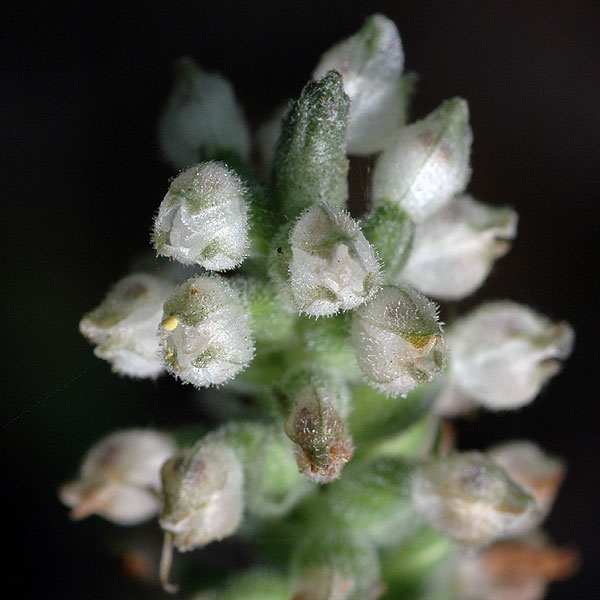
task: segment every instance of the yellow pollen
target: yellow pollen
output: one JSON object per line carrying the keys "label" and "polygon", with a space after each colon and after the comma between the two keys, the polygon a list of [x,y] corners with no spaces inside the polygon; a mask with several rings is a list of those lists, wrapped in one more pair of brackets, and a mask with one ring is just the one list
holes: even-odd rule
{"label": "yellow pollen", "polygon": [[162,326],[165,330],[169,331],[173,331],[178,325],[179,323],[179,319],[175,316],[169,316],[162,321]]}

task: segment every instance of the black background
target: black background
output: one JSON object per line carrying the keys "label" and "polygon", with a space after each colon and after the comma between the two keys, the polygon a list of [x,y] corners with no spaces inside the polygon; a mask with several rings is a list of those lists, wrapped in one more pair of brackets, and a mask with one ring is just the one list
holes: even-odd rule
{"label": "black background", "polygon": [[[510,297],[575,326],[576,350],[562,372],[529,408],[459,424],[461,448],[481,448],[507,438],[528,437],[567,459],[571,469],[546,528],[558,544],[577,544],[584,557],[579,575],[550,589],[549,599],[593,598],[597,594],[599,473],[597,277],[599,119],[600,9],[595,2],[267,2],[261,0],[249,3],[218,2],[90,3],[33,3],[2,10],[0,59],[2,66],[1,109],[2,321],[3,361],[1,420],[3,528],[2,590],[23,598],[40,592],[51,598],[151,598],[162,594],[123,579],[117,558],[127,540],[142,534],[157,542],[154,526],[133,530],[118,529],[96,518],[73,524],[56,498],[56,486],[74,474],[80,456],[92,441],[117,427],[187,423],[202,416],[192,393],[163,378],[155,384],[118,378],[95,356],[76,330],[81,314],[98,303],[109,285],[123,274],[131,257],[148,248],[149,226],[172,173],[157,159],[156,121],[170,86],[172,61],[185,53],[230,78],[253,126],[281,101],[298,95],[323,49],[357,29],[369,14],[380,11],[397,22],[404,44],[407,68],[421,74],[411,114],[418,119],[445,98],[459,95],[469,100],[474,136],[470,192],[489,203],[513,205],[520,214],[518,239],[477,296],[457,307],[460,311],[483,299]],[[225,552],[199,552],[218,569],[219,556],[237,549],[225,545]]]}

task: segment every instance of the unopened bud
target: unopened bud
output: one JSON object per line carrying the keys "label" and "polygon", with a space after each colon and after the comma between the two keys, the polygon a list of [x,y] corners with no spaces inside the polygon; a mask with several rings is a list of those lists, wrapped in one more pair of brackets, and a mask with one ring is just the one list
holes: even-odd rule
{"label": "unopened bud", "polygon": [[150,430],[129,430],[111,434],[94,445],[88,452],[82,462],[78,479],[62,486],[59,492],[61,500],[72,509],[72,519],[80,519],[92,514],[96,514],[120,525],[132,525],[145,521],[159,512],[160,469],[162,465],[176,450],[174,442],[169,436]]}
{"label": "unopened bud", "polygon": [[483,545],[509,534],[521,522],[527,521],[535,508],[535,501],[527,492],[511,480],[495,462],[478,452],[467,452],[425,462],[417,468],[413,478],[412,497],[414,507],[431,526],[458,542],[470,545]]}
{"label": "unopened bud", "polygon": [[277,148],[273,172],[273,192],[281,213],[289,219],[293,218],[313,203],[324,202],[344,206],[347,198],[347,187],[348,161],[345,154],[345,139],[349,105],[349,100],[343,89],[341,77],[338,73],[331,71],[318,81],[307,84],[298,100],[291,105],[287,114]]}
{"label": "unopened bud", "polygon": [[474,292],[483,282],[488,275],[495,260],[507,252],[516,233],[517,215],[512,209],[492,207],[478,202],[469,196],[460,196],[450,202],[437,213],[417,226],[408,261],[401,276],[421,292],[439,299],[458,300]]}
{"label": "unopened bud", "polygon": [[284,427],[285,434],[295,443],[296,461],[301,472],[309,479],[317,483],[327,483],[339,477],[344,466],[351,458],[353,454],[352,440],[347,430],[343,416],[344,409],[347,399],[343,398],[344,390],[330,382],[329,385],[317,376],[307,376],[296,382],[295,389],[289,396],[290,408]]}
{"label": "unopened bud", "polygon": [[85,315],[80,323],[80,332],[97,346],[94,350],[95,355],[110,362],[115,372],[133,377],[155,378],[165,370],[159,357],[159,342],[157,336],[157,326],[161,319],[163,303],[175,288],[171,282],[149,274],[137,273],[123,278],[113,287],[99,306]]}
{"label": "unopened bud", "polygon": [[200,275],[191,278],[177,288],[171,297],[164,303],[164,312],[159,334],[162,340],[162,352],[166,367],[169,372],[183,381],[201,387],[220,384],[234,377],[249,365],[253,357],[254,345],[247,314],[239,295],[227,280],[217,276]]}
{"label": "unopened bud", "polygon": [[240,178],[224,164],[219,162],[207,162],[191,167],[177,176],[171,183],[169,190],[161,204],[154,224],[153,241],[159,255],[170,257],[184,264],[197,264],[209,270],[222,271],[234,268],[244,260],[250,244],[248,233],[248,208],[245,197],[246,190]]}
{"label": "unopened bud", "polygon": [[559,360],[567,357],[571,351],[574,335],[570,326],[565,323],[553,323],[545,317],[524,306],[508,301],[497,301],[481,306],[457,322],[449,334],[449,342],[452,352],[449,389],[447,393],[458,397],[462,395],[491,410],[515,409],[529,403],[539,392],[544,383],[560,370]]}
{"label": "unopened bud", "polygon": [[190,600],[289,600],[289,585],[285,577],[279,573],[262,569],[252,569],[252,570],[237,574],[227,579],[224,585],[217,589],[206,592],[202,592],[198,595],[194,595]]}
{"label": "unopened bud", "polygon": [[176,169],[186,168],[202,160],[209,160],[222,150],[234,151],[244,158],[248,158],[250,151],[250,137],[248,128],[241,110],[236,100],[231,84],[221,75],[204,71],[191,58],[183,58],[175,64],[175,82],[159,125],[159,139],[161,148],[168,162]]}
{"label": "unopened bud", "polygon": [[503,468],[510,478],[530,493],[534,499],[537,505],[530,522],[523,523],[522,527],[513,533],[520,534],[535,529],[545,518],[549,513],[565,474],[565,465],[562,460],[545,454],[537,445],[528,441],[513,441],[493,447],[486,453],[489,457]]}
{"label": "unopened bud", "polygon": [[405,395],[420,384],[431,381],[433,377],[443,369],[446,357],[446,343],[438,318],[436,305],[420,294],[408,287],[385,286],[381,292],[369,303],[360,307],[354,312],[352,327],[352,339],[359,365],[373,385],[390,395]]}
{"label": "unopened bud", "polygon": [[168,582],[173,544],[181,553],[234,534],[242,519],[244,508],[244,475],[240,461],[230,446],[216,436],[207,436],[191,448],[180,452],[165,463],[162,470],[163,506],[160,517],[160,524],[165,533],[165,543],[161,565],[161,580],[166,590],[171,591],[175,589]]}
{"label": "unopened bud", "polygon": [[470,175],[469,160],[472,135],[468,122],[468,107],[466,101],[457,98],[445,102],[436,110],[424,119],[399,130],[394,138],[377,160],[373,177],[373,196],[375,201],[384,200],[397,204],[417,223],[436,212],[454,196],[464,190]]}
{"label": "unopened bud", "polygon": [[292,600],[377,600],[383,591],[380,581],[379,561],[376,550],[371,543],[357,537],[339,532],[330,532],[324,531],[305,539],[296,550],[292,558],[292,576],[294,592]]}
{"label": "unopened bud", "polygon": [[330,70],[338,71],[343,77],[344,89],[351,101],[347,137],[347,150],[349,154],[370,154],[381,150],[394,133],[404,122],[406,106],[406,98],[401,85],[401,78],[404,62],[404,57],[401,41],[396,27],[393,22],[382,15],[376,14],[368,18],[360,31],[325,52],[313,73],[313,78],[318,79]]}
{"label": "unopened bud", "polygon": [[370,299],[377,291],[381,282],[380,267],[373,248],[366,239],[356,221],[344,210],[327,204],[319,204],[310,207],[301,214],[290,235],[291,259],[289,265],[289,276],[294,300],[300,311],[313,316],[331,315],[341,310],[349,310]]}

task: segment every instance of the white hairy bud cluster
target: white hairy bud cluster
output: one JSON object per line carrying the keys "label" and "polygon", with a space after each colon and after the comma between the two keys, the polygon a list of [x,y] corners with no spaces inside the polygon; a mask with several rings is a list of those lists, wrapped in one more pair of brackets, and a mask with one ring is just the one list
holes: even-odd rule
{"label": "white hairy bud cluster", "polygon": [[516,236],[517,215],[512,209],[488,206],[465,195],[454,199],[432,216],[417,225],[409,257],[401,276],[422,293],[444,300],[458,300],[474,292],[483,282],[488,275],[496,259],[504,255],[510,247],[509,241]]}
{"label": "white hairy bud cluster", "polygon": [[160,506],[158,495],[160,488],[160,470],[162,465],[176,450],[174,442],[169,436],[150,430],[129,430],[114,433],[102,439],[91,448],[82,461],[78,479],[62,486],[59,493],[62,501],[72,509],[71,516],[75,519],[80,519],[92,514],[96,514],[120,525],[132,525],[145,521],[159,512]]}
{"label": "white hairy bud cluster", "polygon": [[331,315],[341,310],[349,310],[369,300],[377,291],[381,282],[380,267],[373,248],[365,238],[357,222],[343,209],[325,204],[316,204],[305,210],[300,216],[291,232],[289,240],[292,255],[289,265],[289,277],[294,300],[301,312],[313,316]]}
{"label": "white hairy bud cluster", "polygon": [[560,370],[560,359],[566,358],[571,352],[574,335],[570,326],[565,323],[554,323],[529,308],[510,301],[496,301],[481,306],[457,322],[449,333],[449,342],[452,349],[452,357],[449,375],[449,384],[439,400],[438,413],[450,415],[461,412],[466,405],[478,404],[493,411],[518,408],[532,401],[546,381]]}
{"label": "white hairy bud cluster", "polygon": [[401,84],[401,76],[404,64],[404,56],[400,37],[394,23],[382,15],[377,14],[370,17],[359,32],[334,46],[323,54],[319,63],[313,72],[313,79],[319,79],[332,69],[342,74],[344,90],[351,101],[346,141],[348,153],[362,155],[380,151],[386,144],[397,128],[403,124],[405,115],[406,101]]}
{"label": "white hairy bud cluster", "polygon": [[94,352],[97,356],[110,362],[114,371],[131,377],[148,378],[155,378],[165,370],[159,356],[160,345],[157,336],[157,328],[161,318],[163,304],[175,287],[170,281],[146,273],[135,273],[122,279],[113,287],[99,306],[85,315],[80,323],[80,332],[96,345]]}
{"label": "white hairy bud cluster", "polygon": [[215,275],[200,275],[191,278],[177,288],[173,294],[164,304],[164,312],[159,332],[162,343],[162,354],[167,370],[182,381],[201,387],[220,384],[234,377],[250,364],[254,354],[254,343],[247,312],[239,295],[227,280]]}
{"label": "white hairy bud cluster", "polygon": [[377,159],[373,176],[373,196],[375,201],[384,200],[398,205],[417,223],[432,215],[466,187],[470,174],[469,162],[472,134],[468,123],[469,113],[466,101],[456,98],[445,102],[436,110],[422,120],[398,130],[394,138]]}
{"label": "white hairy bud cluster", "polygon": [[446,358],[446,343],[438,318],[436,305],[425,297],[408,287],[385,286],[382,290],[371,302],[360,307],[353,314],[351,335],[359,366],[374,386],[390,395],[405,395],[419,385],[432,380],[433,376],[443,369]]}
{"label": "white hairy bud cluster", "polygon": [[240,264],[244,259],[250,244],[248,233],[248,206],[245,198],[246,190],[240,178],[222,162],[205,162],[192,167],[179,174],[171,183],[169,190],[161,204],[154,224],[153,241],[158,254],[172,258],[184,264],[197,264],[209,270],[220,271],[232,269]]}

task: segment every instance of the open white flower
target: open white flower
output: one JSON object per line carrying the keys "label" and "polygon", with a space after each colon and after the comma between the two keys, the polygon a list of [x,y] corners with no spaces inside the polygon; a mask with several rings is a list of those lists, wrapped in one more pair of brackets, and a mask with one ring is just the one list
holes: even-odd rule
{"label": "open white flower", "polygon": [[162,354],[168,371],[183,381],[201,387],[220,384],[232,378],[248,366],[254,356],[254,342],[248,320],[248,315],[239,295],[225,279],[212,275],[200,275],[191,278],[177,288],[164,305],[164,313],[159,332],[162,343]]}
{"label": "open white flower", "polygon": [[80,519],[92,514],[97,514],[113,522],[123,525],[132,525],[145,521],[159,512],[160,504],[158,493],[160,489],[160,470],[162,465],[176,450],[174,442],[169,436],[150,430],[129,430],[114,433],[102,439],[89,450],[82,462],[78,479],[63,486],[60,490],[60,497],[65,504],[73,509],[71,515],[75,519]]}
{"label": "open white flower", "polygon": [[343,209],[325,204],[316,204],[305,210],[298,219],[289,237],[292,256],[289,265],[289,277],[294,300],[300,311],[313,316],[331,315],[339,311],[352,309],[373,297],[381,283],[380,267],[373,248],[365,238],[357,222]]}
{"label": "open white flower", "polygon": [[510,247],[509,241],[516,236],[517,215],[512,209],[493,207],[478,202],[469,196],[465,195],[451,200],[447,205],[417,226],[408,260],[400,276],[423,293],[439,299],[458,300],[474,292],[485,280],[493,266],[494,260],[504,255]]}
{"label": "open white flower", "polygon": [[246,189],[238,176],[222,162],[208,162],[196,165],[179,174],[171,183],[169,190],[161,204],[154,225],[153,240],[158,254],[173,258],[184,264],[197,264],[209,270],[222,271],[231,269],[242,263],[250,244],[248,233],[248,208],[245,197]]}
{"label": "open white flower", "polygon": [[113,287],[99,306],[85,315],[80,323],[80,332],[96,345],[94,352],[97,356],[110,362],[115,372],[132,377],[155,378],[165,370],[159,355],[160,346],[157,336],[157,328],[162,315],[162,305],[175,287],[170,281],[144,273],[135,273],[122,279]]}
{"label": "open white flower", "polygon": [[574,335],[570,326],[565,323],[553,323],[548,319],[529,308],[510,301],[497,301],[484,304],[455,323],[449,333],[449,344],[452,350],[448,384],[439,399],[437,409],[440,414],[450,415],[460,413],[468,406],[478,404],[492,410],[502,410],[518,408],[533,400],[547,380],[560,370],[560,359],[566,358],[571,352]]}

